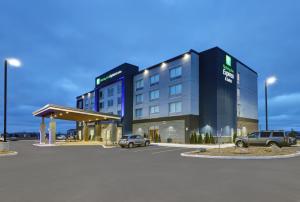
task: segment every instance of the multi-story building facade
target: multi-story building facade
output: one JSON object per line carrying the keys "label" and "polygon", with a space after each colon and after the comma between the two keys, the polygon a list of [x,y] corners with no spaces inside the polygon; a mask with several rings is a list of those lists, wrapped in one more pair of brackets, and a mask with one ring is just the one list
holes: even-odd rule
{"label": "multi-story building facade", "polygon": [[235,58],[218,47],[201,52],[192,50],[175,57],[139,71],[137,66],[131,65],[126,63],[96,78],[94,90],[77,98],[77,107],[85,109],[120,115],[123,119],[119,125],[123,127],[123,134],[133,133],[143,135],[154,139],[158,136],[161,142],[170,142],[189,143],[191,132],[208,133],[229,138],[235,133],[242,134],[257,130],[258,123],[257,112],[257,73]]}

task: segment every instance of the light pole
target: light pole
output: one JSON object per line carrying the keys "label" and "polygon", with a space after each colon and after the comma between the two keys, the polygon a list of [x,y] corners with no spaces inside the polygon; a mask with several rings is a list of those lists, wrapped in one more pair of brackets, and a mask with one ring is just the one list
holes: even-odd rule
{"label": "light pole", "polygon": [[274,76],[267,78],[265,81],[265,112],[266,126],[266,130],[268,130],[268,86],[271,85],[275,83],[277,79],[275,76]]}
{"label": "light pole", "polygon": [[3,141],[6,142],[7,132],[6,128],[7,124],[7,71],[8,65],[9,65],[13,67],[19,67],[21,66],[21,62],[18,59],[14,58],[8,58],[4,60],[4,126]]}

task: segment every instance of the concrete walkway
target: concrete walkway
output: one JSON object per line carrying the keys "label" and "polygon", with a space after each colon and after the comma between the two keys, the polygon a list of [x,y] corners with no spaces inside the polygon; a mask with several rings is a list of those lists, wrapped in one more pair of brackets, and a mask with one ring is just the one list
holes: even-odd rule
{"label": "concrete walkway", "polygon": [[[151,145],[161,146],[168,147],[173,147],[190,148],[194,148],[196,149],[201,148],[210,149],[215,148],[219,148],[219,145],[217,144],[184,144],[168,143],[151,143]],[[225,144],[220,144],[220,148],[223,148],[232,147],[235,145],[231,143],[227,143]]]}

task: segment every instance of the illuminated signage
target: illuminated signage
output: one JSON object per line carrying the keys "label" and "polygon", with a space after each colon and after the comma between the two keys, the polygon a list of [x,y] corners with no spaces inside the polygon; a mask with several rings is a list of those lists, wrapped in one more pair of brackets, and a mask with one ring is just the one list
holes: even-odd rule
{"label": "illuminated signage", "polygon": [[120,71],[113,73],[102,78],[97,78],[96,81],[96,85],[99,85],[100,83],[112,78],[122,73],[121,69]]}
{"label": "illuminated signage", "polygon": [[226,55],[225,60],[225,64],[223,64],[223,74],[225,77],[225,81],[230,82],[228,83],[232,83],[232,82],[234,78],[234,71],[232,67],[232,61],[230,56],[228,55]]}

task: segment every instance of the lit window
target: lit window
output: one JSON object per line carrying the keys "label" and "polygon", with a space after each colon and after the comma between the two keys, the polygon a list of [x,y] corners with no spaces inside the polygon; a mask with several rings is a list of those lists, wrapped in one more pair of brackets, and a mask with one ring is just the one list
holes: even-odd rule
{"label": "lit window", "polygon": [[237,84],[240,84],[240,73],[237,73]]}
{"label": "lit window", "polygon": [[178,67],[177,67],[170,69],[170,79],[174,79],[178,78],[182,76],[182,67],[180,66]]}
{"label": "lit window", "polygon": [[138,108],[140,109],[136,109],[135,112],[135,116],[138,117],[142,117],[142,111],[143,113],[142,108]]}
{"label": "lit window", "polygon": [[159,112],[159,106],[157,105],[155,106],[151,106],[150,109],[150,114],[160,113]]}
{"label": "lit window", "polygon": [[150,92],[150,100],[152,100],[159,99],[160,94],[159,96],[159,90],[154,90]]}
{"label": "lit window", "polygon": [[145,80],[141,79],[137,81],[136,82],[136,90],[138,90],[143,89],[144,85],[144,81]]}
{"label": "lit window", "polygon": [[182,84],[176,84],[178,85],[170,86],[169,90],[170,96],[173,96],[178,95],[182,93]]}
{"label": "lit window", "polygon": [[177,113],[182,112],[182,102],[172,102],[174,103],[170,103],[169,106],[169,112],[172,113]]}
{"label": "lit window", "polygon": [[160,76],[158,75],[160,74],[157,74],[150,77],[150,85],[154,85],[159,83]]}
{"label": "lit window", "polygon": [[143,94],[138,94],[140,95],[136,95],[136,104],[140,104],[143,103]]}

